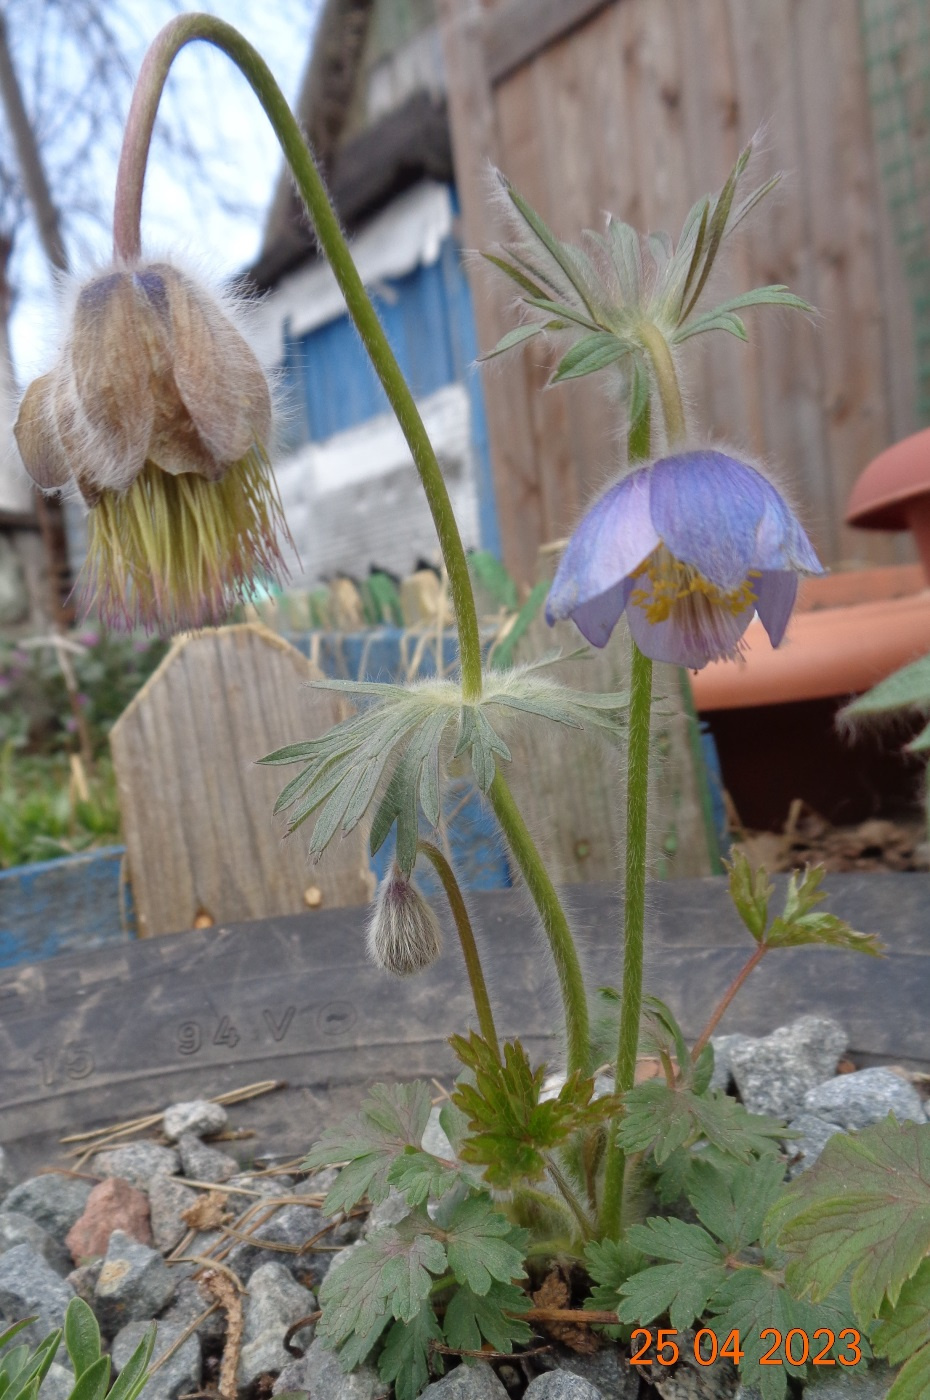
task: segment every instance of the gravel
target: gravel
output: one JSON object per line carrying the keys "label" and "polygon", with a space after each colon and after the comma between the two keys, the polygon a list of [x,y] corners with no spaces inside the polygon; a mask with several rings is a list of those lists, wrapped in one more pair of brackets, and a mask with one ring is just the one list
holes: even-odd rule
{"label": "gravel", "polygon": [[65,1275],[74,1267],[68,1250],[56,1241],[51,1234],[28,1215],[12,1210],[2,1210],[0,1214],[0,1256],[20,1244],[28,1244],[45,1259],[58,1274]]}
{"label": "gravel", "polygon": [[[147,1383],[140,1394],[140,1400],[176,1400],[181,1395],[198,1390],[201,1384],[202,1370],[201,1345],[197,1335],[193,1334],[184,1341]],[[122,1328],[113,1340],[112,1353],[114,1368],[119,1371],[126,1365],[151,1322],[139,1319]],[[181,1327],[163,1320],[157,1324],[158,1330],[153,1357],[154,1363],[168,1350],[181,1334]]]}
{"label": "gravel", "polygon": [[886,1117],[892,1111],[898,1120],[926,1121],[922,1099],[913,1086],[889,1069],[875,1067],[836,1077],[813,1088],[805,1097],[805,1110],[848,1130],[861,1129]]}
{"label": "gravel", "polygon": [[[277,1374],[288,1367],[293,1358],[283,1347],[283,1338],[288,1328],[300,1319],[315,1311],[317,1306],[315,1296],[296,1282],[288,1270],[281,1264],[268,1263],[259,1267],[249,1278],[244,1324],[243,1341],[237,1376],[240,1389],[250,1389],[262,1374]],[[293,1339],[297,1346],[307,1348],[313,1342],[313,1324],[301,1329]]]}
{"label": "gravel", "polygon": [[768,1114],[788,1120],[806,1108],[805,1095],[835,1073],[836,1064],[848,1044],[847,1034],[837,1022],[827,1017],[805,1016],[761,1039],[732,1036],[725,1052],[743,1104],[752,1112]]}
{"label": "gravel", "polygon": [[63,1245],[68,1232],[83,1213],[92,1190],[92,1183],[67,1175],[51,1172],[26,1180],[12,1190],[3,1200],[3,1210],[26,1215],[50,1234],[54,1240]]}
{"label": "gravel", "polygon": [[421,1400],[506,1400],[507,1391],[492,1369],[487,1363],[480,1361],[471,1366],[458,1365],[439,1380],[427,1386],[421,1394]]}
{"label": "gravel", "polygon": [[120,1231],[115,1231],[110,1239],[106,1257],[94,1293],[93,1306],[102,1330],[107,1336],[112,1336],[128,1323],[157,1316],[173,1298],[176,1280],[160,1254],[156,1250],[139,1243]]}
{"label": "gravel", "polygon": [[201,1099],[172,1105],[166,1110],[163,1119],[163,1132],[170,1141],[177,1141],[188,1133],[198,1137],[211,1136],[223,1131],[228,1121],[228,1114],[223,1106]]}
{"label": "gravel", "polygon": [[[373,1368],[364,1364],[349,1375],[343,1372],[336,1354],[323,1346],[322,1341],[314,1340],[303,1359],[292,1362],[279,1376],[272,1389],[272,1395],[281,1395],[290,1392],[304,1392],[313,1400],[374,1400],[385,1393],[385,1386]],[[497,1400],[489,1395],[488,1400]]]}
{"label": "gravel", "polygon": [[178,1140],[177,1147],[185,1176],[199,1181],[222,1183],[235,1176],[241,1170],[238,1161],[230,1155],[204,1144],[193,1134],[187,1133]]}
{"label": "gravel", "polygon": [[142,1190],[146,1190],[154,1177],[175,1174],[180,1170],[180,1159],[176,1151],[149,1140],[141,1139],[135,1142],[96,1154],[91,1161],[90,1169],[94,1174],[105,1177],[121,1177]]}
{"label": "gravel", "polygon": [[19,1340],[35,1345],[42,1341],[50,1332],[62,1326],[66,1309],[74,1294],[73,1290],[52,1268],[41,1254],[27,1243],[16,1246],[0,1256],[0,1313],[9,1318],[19,1319],[33,1314],[38,1319],[23,1330]]}

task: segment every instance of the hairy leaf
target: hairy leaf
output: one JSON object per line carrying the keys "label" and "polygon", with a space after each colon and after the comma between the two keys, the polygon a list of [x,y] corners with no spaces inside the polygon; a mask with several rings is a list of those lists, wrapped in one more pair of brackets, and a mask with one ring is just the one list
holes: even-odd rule
{"label": "hairy leaf", "polygon": [[[620,1301],[620,1290],[630,1277],[642,1269],[645,1263],[644,1255],[625,1238],[620,1241],[608,1239],[590,1242],[585,1248],[585,1259],[588,1272],[593,1282],[592,1290],[582,1306],[587,1310],[616,1311]],[[627,1329],[620,1326],[607,1326],[601,1329],[608,1337],[617,1338]]]}
{"label": "hairy leaf", "polygon": [[930,1347],[924,1347],[903,1365],[885,1399],[886,1400],[925,1400],[930,1392]]}
{"label": "hairy leaf", "polygon": [[930,1348],[930,1256],[923,1261],[914,1275],[904,1283],[896,1303],[892,1305],[886,1300],[882,1305],[880,1317],[871,1330],[870,1338],[873,1349],[877,1355],[885,1357],[893,1365],[899,1365],[923,1348]]}
{"label": "hairy leaf", "polygon": [[594,1100],[594,1079],[576,1072],[568,1078],[556,1097],[540,1101],[545,1071],[542,1065],[534,1071],[519,1040],[503,1045],[503,1064],[499,1061],[492,1046],[472,1031],[467,1039],[454,1035],[449,1042],[461,1062],[475,1074],[475,1084],[457,1083],[451,1101],[468,1115],[470,1135],[461,1147],[461,1160],[484,1167],[484,1179],[497,1187],[507,1187],[519,1180],[540,1180],[547,1171],[546,1153],[566,1141],[580,1126],[603,1121],[617,1113],[618,1101],[610,1096]]}
{"label": "hairy leaf", "polygon": [[[442,1341],[443,1334],[429,1301],[424,1303],[412,1319],[393,1324],[387,1334],[384,1347],[378,1362],[379,1376],[387,1383],[394,1382],[395,1400],[414,1400],[430,1379],[431,1342]],[[443,1365],[441,1354],[436,1357],[440,1371]]]}
{"label": "hairy leaf", "polygon": [[446,1268],[446,1252],[440,1240],[434,1237],[428,1216],[406,1218],[398,1227],[386,1227],[376,1231],[327,1274],[319,1293],[323,1311],[317,1331],[332,1347],[340,1347],[354,1335],[367,1338],[375,1331],[372,1342],[382,1330],[377,1326],[392,1317],[403,1322],[411,1322],[430,1295],[434,1275],[441,1275]]}
{"label": "hairy leaf", "polygon": [[790,1184],[782,1201],[771,1211],[766,1229],[790,1258],[785,1275],[790,1286],[816,1300],[822,1299],[849,1270],[852,1305],[863,1322],[875,1317],[884,1299],[895,1305],[905,1282],[915,1274],[930,1250],[930,1123],[898,1123],[892,1116],[853,1135],[837,1134],[829,1140],[816,1164]]}
{"label": "hairy leaf", "polygon": [[95,1315],[87,1303],[79,1297],[75,1297],[69,1303],[66,1311],[64,1333],[66,1347],[74,1368],[75,1375],[80,1377],[82,1373],[98,1360],[101,1354],[100,1331]]}
{"label": "hairy leaf", "polygon": [[626,1151],[652,1151],[658,1164],[662,1165],[677,1148],[706,1141],[733,1158],[746,1162],[755,1154],[774,1153],[785,1132],[784,1125],[770,1117],[752,1114],[719,1090],[700,1095],[682,1088],[670,1089],[664,1083],[654,1080],[637,1085],[625,1095],[626,1113],[617,1135],[617,1144]]}
{"label": "hairy leaf", "polygon": [[531,1327],[518,1315],[527,1311],[531,1304],[525,1292],[512,1283],[494,1280],[485,1294],[477,1294],[466,1286],[459,1287],[447,1306],[443,1323],[446,1341],[451,1348],[463,1351],[479,1351],[486,1342],[499,1352],[511,1352],[514,1345],[529,1342],[533,1335]]}
{"label": "hairy leaf", "polygon": [[528,324],[522,324],[512,329],[501,338],[492,350],[481,356],[480,360],[485,361],[504,353],[527,341],[542,332],[546,328],[543,323],[537,322]]}
{"label": "hairy leaf", "polygon": [[807,868],[801,878],[793,873],[789,880],[783,915],[773,920],[764,940],[771,947],[786,947],[816,944],[843,948],[882,957],[882,947],[876,936],[856,932],[844,921],[828,913],[816,911],[816,906],[826,897],[820,886],[826,870],[821,866]]}
{"label": "hairy leaf", "polygon": [[408,1149],[394,1160],[388,1174],[389,1184],[397,1188],[412,1207],[423,1204],[431,1197],[439,1200],[462,1182],[462,1173],[454,1167],[450,1167],[428,1152]]}
{"label": "hairy leaf", "polygon": [[744,852],[737,845],[733,850],[731,862],[725,862],[728,872],[728,887],[731,900],[744,924],[757,942],[762,942],[768,922],[768,905],[774,890],[764,869],[754,872]]}
{"label": "hairy leaf", "polygon": [[645,1225],[629,1227],[628,1242],[648,1256],[670,1262],[643,1269],[629,1277],[620,1287],[621,1301],[616,1311],[621,1320],[631,1323],[646,1323],[668,1313],[673,1328],[680,1330],[688,1327],[704,1313],[711,1298],[728,1278],[724,1251],[702,1227],[674,1218],[653,1217]]}
{"label": "hairy leaf", "polygon": [[567,380],[582,377],[607,367],[629,354],[636,347],[633,342],[610,333],[598,332],[581,339],[567,351],[559,363],[551,378],[553,384]]}
{"label": "hairy leaf", "polygon": [[331,1164],[346,1163],[324,1201],[323,1210],[330,1214],[349,1209],[367,1194],[373,1204],[383,1200],[389,1191],[389,1173],[397,1157],[409,1149],[419,1151],[431,1108],[431,1090],[427,1084],[417,1081],[411,1084],[374,1085],[359,1112],[326,1132],[306,1157],[302,1168],[312,1171]]}
{"label": "hairy leaf", "polygon": [[494,1209],[493,1202],[483,1194],[468,1197],[457,1206],[444,1233],[448,1263],[458,1282],[466,1286],[479,1296],[487,1295],[494,1281],[505,1283],[525,1276],[523,1261],[528,1232],[511,1224],[504,1215]]}
{"label": "hairy leaf", "polygon": [[842,718],[858,718],[864,716],[895,712],[901,710],[930,708],[930,654],[901,668],[846,706],[841,712]]}
{"label": "hairy leaf", "polygon": [[[771,1335],[762,1337],[764,1329],[777,1328],[783,1339],[791,1329],[800,1329],[818,1350],[825,1340],[814,1342],[814,1333],[819,1328],[829,1328],[839,1340],[839,1332],[854,1325],[854,1320],[840,1298],[828,1297],[816,1305],[794,1297],[780,1282],[777,1273],[767,1266],[735,1269],[716,1292],[709,1306],[713,1317],[705,1325],[712,1328],[721,1347],[732,1330],[736,1330],[745,1355],[739,1364],[742,1382],[758,1388],[764,1400],[784,1400],[788,1375],[803,1376],[808,1368],[788,1361],[783,1343],[778,1353],[783,1359],[783,1365],[760,1365],[761,1358],[776,1339]],[[838,1340],[832,1353],[848,1355],[842,1342]],[[864,1346],[863,1355],[869,1354]]]}
{"label": "hairy leaf", "polygon": [[698,1158],[693,1164],[688,1183],[688,1197],[705,1227],[732,1253],[755,1245],[759,1239],[765,1217],[782,1193],[784,1180],[784,1165],[778,1157],[771,1155],[759,1160],[733,1167],[728,1172]]}

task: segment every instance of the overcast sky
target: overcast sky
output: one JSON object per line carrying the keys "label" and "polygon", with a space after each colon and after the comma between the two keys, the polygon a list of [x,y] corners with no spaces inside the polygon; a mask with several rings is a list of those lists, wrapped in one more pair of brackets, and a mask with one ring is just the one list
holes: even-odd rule
{"label": "overcast sky", "polygon": [[[281,168],[279,149],[256,98],[226,56],[200,43],[182,51],[169,78],[175,100],[183,104],[186,125],[208,163],[210,181],[202,187],[158,157],[149,166],[143,214],[143,246],[159,256],[174,249],[204,267],[219,281],[245,267],[259,251],[265,214]],[[290,101],[295,99],[321,0],[276,0],[275,4],[253,0],[207,0],[196,5],[234,23],[262,53]],[[21,289],[10,327],[17,378],[23,383],[44,368],[56,340],[55,302],[48,267],[29,233],[23,239],[18,271]],[[136,72],[148,41],[177,9],[167,0],[131,0],[133,26],[125,34],[127,57]],[[105,228],[82,230],[81,247],[71,251],[81,273],[110,256],[110,237]],[[111,202],[117,152],[100,151],[94,176],[101,196]],[[222,207],[219,191],[239,207],[232,213]]]}

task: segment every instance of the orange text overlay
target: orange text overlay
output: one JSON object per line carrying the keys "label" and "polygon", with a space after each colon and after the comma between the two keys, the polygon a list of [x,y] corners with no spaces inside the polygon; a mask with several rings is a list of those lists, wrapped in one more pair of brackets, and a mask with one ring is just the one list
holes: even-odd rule
{"label": "orange text overlay", "polygon": [[[853,1367],[862,1360],[860,1332],[850,1327],[838,1333],[824,1327],[809,1334],[800,1328],[783,1332],[775,1328],[766,1328],[754,1338],[754,1342],[761,1342],[763,1349],[759,1365],[783,1366],[786,1361],[796,1368],[808,1362],[817,1365]],[[682,1335],[672,1329],[637,1328],[631,1336],[631,1364],[674,1366],[686,1349],[700,1365],[709,1366],[721,1358],[738,1364],[745,1354],[738,1331],[732,1330],[723,1340],[710,1328],[699,1329],[692,1338],[690,1333]]]}

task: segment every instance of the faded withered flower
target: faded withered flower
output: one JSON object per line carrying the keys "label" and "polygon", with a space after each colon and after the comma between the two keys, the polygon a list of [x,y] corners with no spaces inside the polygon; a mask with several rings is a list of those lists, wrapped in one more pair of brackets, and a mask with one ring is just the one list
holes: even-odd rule
{"label": "faded withered flower", "polygon": [[86,603],[112,624],[186,628],[219,621],[259,576],[284,572],[276,536],[287,531],[264,445],[272,424],[269,386],[257,359],[218,301],[185,273],[162,261],[114,268],[90,280],[79,290],[63,351],[51,371],[28,386],[14,430],[27,471],[40,488],[59,491],[75,484],[90,509],[88,555],[83,582]]}
{"label": "faded withered flower", "polygon": [[435,914],[408,876],[395,864],[382,882],[377,894],[374,911],[368,930],[367,944],[369,955],[376,966],[400,976],[413,975],[426,969],[437,959],[441,951],[441,932]]}

